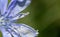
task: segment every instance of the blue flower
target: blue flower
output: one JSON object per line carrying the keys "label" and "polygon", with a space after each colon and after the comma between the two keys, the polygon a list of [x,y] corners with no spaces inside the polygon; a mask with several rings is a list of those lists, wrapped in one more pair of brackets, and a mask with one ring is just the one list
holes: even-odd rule
{"label": "blue flower", "polygon": [[33,37],[37,36],[38,32],[31,27],[25,24],[16,24],[15,21],[19,19],[24,17],[25,16],[29,14],[30,13],[21,13],[21,11],[22,11],[30,4],[31,0],[11,0],[8,4],[8,0],[0,0],[0,31],[2,32],[3,36],[4,37]]}

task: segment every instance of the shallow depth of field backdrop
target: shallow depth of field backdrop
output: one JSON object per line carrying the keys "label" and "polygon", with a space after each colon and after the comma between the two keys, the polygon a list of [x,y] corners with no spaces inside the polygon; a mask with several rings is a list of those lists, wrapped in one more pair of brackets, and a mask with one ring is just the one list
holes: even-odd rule
{"label": "shallow depth of field backdrop", "polygon": [[[60,0],[32,0],[31,4],[23,11],[21,12],[25,12],[29,11],[31,13],[29,15],[21,19],[17,20],[17,23],[24,23],[34,28],[39,31],[39,35],[36,37],[60,37]],[[2,37],[1,31],[0,33],[0,37]]]}

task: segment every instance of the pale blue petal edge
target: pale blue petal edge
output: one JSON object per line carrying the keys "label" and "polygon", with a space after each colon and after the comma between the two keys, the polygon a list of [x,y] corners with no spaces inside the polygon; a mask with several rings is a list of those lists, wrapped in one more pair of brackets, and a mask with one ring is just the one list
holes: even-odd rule
{"label": "pale blue petal edge", "polygon": [[0,12],[1,14],[0,15],[4,15],[6,12],[7,8],[8,0],[0,0]]}

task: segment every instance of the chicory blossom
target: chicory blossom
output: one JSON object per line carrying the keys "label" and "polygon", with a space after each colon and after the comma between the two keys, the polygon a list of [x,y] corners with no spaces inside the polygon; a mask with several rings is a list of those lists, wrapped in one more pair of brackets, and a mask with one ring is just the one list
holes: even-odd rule
{"label": "chicory blossom", "polygon": [[2,33],[3,37],[36,37],[38,33],[36,30],[29,26],[25,24],[18,24],[14,22],[16,21],[21,18],[22,18],[30,13],[21,13],[21,11],[22,11],[30,4],[31,0],[10,0],[9,4],[8,1],[9,0],[0,0],[0,30]]}

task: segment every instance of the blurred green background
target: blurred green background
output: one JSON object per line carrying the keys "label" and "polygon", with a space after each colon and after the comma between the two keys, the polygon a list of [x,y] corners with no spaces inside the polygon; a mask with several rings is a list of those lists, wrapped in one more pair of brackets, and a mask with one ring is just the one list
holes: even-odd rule
{"label": "blurred green background", "polygon": [[[32,0],[31,4],[28,6],[30,7],[28,7],[23,11],[21,12],[29,12],[31,13],[27,16],[23,18],[18,20],[17,23],[24,23],[36,29],[37,30],[39,30],[39,35],[36,37],[60,37],[60,0]],[[1,34],[0,34],[0,37],[3,35]],[[0,33],[1,33],[1,32],[0,31]]]}

